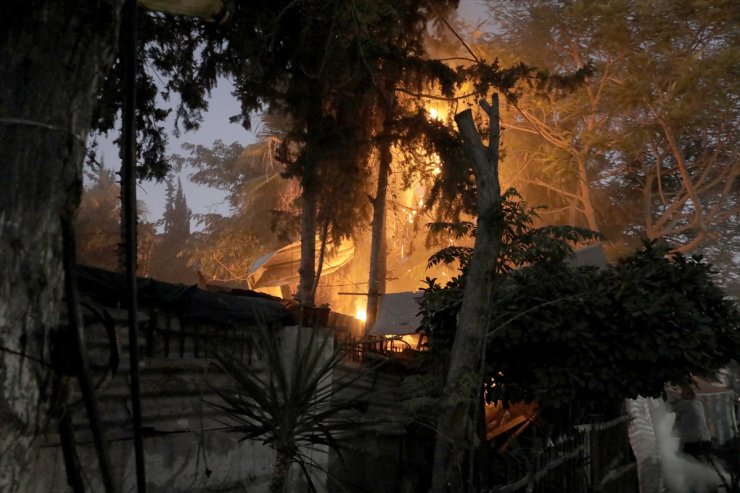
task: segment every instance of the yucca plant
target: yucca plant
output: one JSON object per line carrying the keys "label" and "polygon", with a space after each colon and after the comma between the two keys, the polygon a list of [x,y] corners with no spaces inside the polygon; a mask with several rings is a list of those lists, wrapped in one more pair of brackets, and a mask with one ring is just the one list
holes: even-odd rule
{"label": "yucca plant", "polygon": [[[332,335],[313,328],[288,328],[273,330],[261,325],[257,331],[257,345],[265,362],[265,371],[259,372],[227,352],[214,350],[218,362],[233,377],[236,386],[228,388],[213,388],[224,402],[210,402],[235,421],[230,426],[231,431],[243,433],[243,439],[261,440],[275,450],[276,455],[270,487],[270,492],[279,493],[284,491],[291,464],[298,463],[312,492],[316,490],[308,469],[321,466],[305,453],[305,449],[316,446],[327,446],[339,451],[337,435],[360,431],[372,423],[355,411],[367,398],[367,393],[353,392],[348,388],[368,372],[376,370],[377,365],[350,377],[334,379],[332,373],[346,354],[343,347],[332,347]],[[297,331],[291,354],[287,351],[290,345],[286,336],[293,330]],[[281,347],[279,336],[286,340]]]}

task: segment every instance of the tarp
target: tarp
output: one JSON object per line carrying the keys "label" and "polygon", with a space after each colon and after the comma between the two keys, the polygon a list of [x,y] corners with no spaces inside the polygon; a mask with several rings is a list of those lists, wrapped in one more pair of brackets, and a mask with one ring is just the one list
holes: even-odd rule
{"label": "tarp", "polygon": [[421,322],[421,316],[417,314],[419,311],[418,298],[423,294],[419,291],[414,292],[409,291],[405,292],[385,294],[380,296],[378,315],[371,331],[369,335],[397,335],[414,334]]}
{"label": "tarp", "polygon": [[602,244],[596,244],[576,250],[570,260],[571,264],[576,267],[585,266],[606,267],[608,264]]}
{"label": "tarp", "polygon": [[[137,278],[139,304],[155,305],[170,308],[183,318],[234,326],[245,324],[252,325],[259,323],[291,322],[290,313],[278,300],[268,295],[244,290],[235,290],[231,293],[218,293],[202,290],[197,287],[166,283],[147,278]],[[85,266],[77,266],[77,273],[79,290],[82,294],[107,306],[125,305],[126,293],[125,275],[119,273]]]}
{"label": "tarp", "polygon": [[[259,258],[252,264],[248,277],[249,287],[253,289],[268,287],[276,287],[293,284],[299,282],[299,275],[298,270],[300,262],[300,256],[301,242],[295,242],[272,253]],[[327,246],[321,274],[322,276],[331,274],[343,266],[353,258],[355,250],[354,243],[350,240],[344,240],[338,248],[333,248],[331,244]],[[320,242],[317,238],[316,244],[317,248],[316,257],[318,262]]]}

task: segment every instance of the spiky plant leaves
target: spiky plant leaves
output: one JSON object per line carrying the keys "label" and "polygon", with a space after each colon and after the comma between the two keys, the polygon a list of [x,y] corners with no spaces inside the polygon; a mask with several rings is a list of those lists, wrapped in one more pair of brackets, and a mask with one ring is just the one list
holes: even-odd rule
{"label": "spiky plant leaves", "polygon": [[[255,335],[258,349],[263,357],[264,369],[249,366],[229,352],[213,348],[212,353],[220,365],[233,379],[233,387],[212,387],[222,402],[208,402],[233,421],[227,424],[230,430],[242,434],[242,440],[260,440],[277,452],[271,491],[281,491],[287,477],[290,463],[298,463],[310,489],[315,490],[308,469],[322,467],[301,450],[324,446],[339,451],[338,436],[361,431],[379,423],[354,411],[362,401],[368,398],[367,393],[350,392],[350,387],[360,379],[375,371],[380,363],[376,363],[357,373],[339,378],[333,378],[335,369],[344,359],[346,352],[343,346],[334,347],[331,335],[317,329],[305,328],[285,328],[279,332],[263,324],[256,329]],[[289,355],[286,340],[292,335],[294,340]]]}

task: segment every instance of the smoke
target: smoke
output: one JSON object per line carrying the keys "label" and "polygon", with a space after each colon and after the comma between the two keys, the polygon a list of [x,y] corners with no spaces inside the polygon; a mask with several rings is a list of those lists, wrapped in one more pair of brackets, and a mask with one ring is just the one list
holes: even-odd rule
{"label": "smoke", "polygon": [[673,434],[675,415],[663,400],[651,399],[651,411],[662,475],[663,482],[671,493],[700,493],[713,491],[722,484],[722,480],[712,466],[701,463],[679,452],[679,438]]}

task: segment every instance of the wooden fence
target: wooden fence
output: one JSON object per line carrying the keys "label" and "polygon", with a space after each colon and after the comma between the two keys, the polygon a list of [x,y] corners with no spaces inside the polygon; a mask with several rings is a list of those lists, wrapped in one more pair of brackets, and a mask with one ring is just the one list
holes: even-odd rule
{"label": "wooden fence", "polygon": [[581,425],[549,446],[533,449],[520,449],[507,452],[493,452],[486,454],[481,472],[484,486],[481,490],[487,493],[513,493],[517,492],[538,493],[589,493],[593,492],[614,493],[638,491],[636,466],[630,450],[627,432],[628,416],[622,416],[610,421]]}

